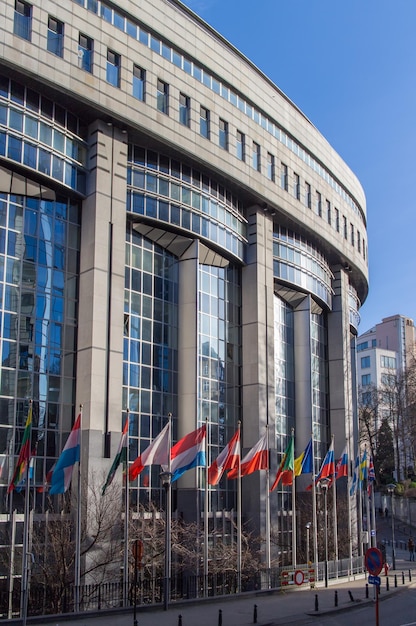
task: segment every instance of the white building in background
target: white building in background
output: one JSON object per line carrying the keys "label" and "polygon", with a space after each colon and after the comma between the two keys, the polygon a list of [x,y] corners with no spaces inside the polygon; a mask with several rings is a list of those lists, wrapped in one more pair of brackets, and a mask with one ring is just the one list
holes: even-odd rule
{"label": "white building in background", "polygon": [[[371,397],[372,392],[376,387],[384,393],[378,396],[379,400],[376,428],[379,428],[383,419],[387,418],[392,428],[396,427],[397,401],[395,397],[399,392],[400,385],[395,382],[402,380],[406,375],[407,368],[414,364],[416,338],[414,322],[411,318],[401,315],[395,315],[385,318],[369,330],[358,337],[357,342],[357,370],[358,382],[362,396],[359,400],[364,404],[372,402]],[[400,450],[396,449],[396,469],[399,462],[402,467],[408,464],[403,453],[406,448],[405,441]],[[405,394],[405,389],[401,388],[402,393]]]}

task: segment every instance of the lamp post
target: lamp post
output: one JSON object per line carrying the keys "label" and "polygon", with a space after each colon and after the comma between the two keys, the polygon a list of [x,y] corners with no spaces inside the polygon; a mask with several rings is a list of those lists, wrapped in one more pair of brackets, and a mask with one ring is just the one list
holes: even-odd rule
{"label": "lamp post", "polygon": [[391,497],[391,508],[392,530],[392,565],[394,571],[396,569],[395,556],[395,540],[394,517],[394,494],[396,486],[395,484],[390,484],[386,486]]}
{"label": "lamp post", "polygon": [[306,525],[306,551],[307,561],[307,565],[309,568],[310,560],[310,534],[311,522],[307,522]]}
{"label": "lamp post", "polygon": [[163,596],[163,608],[165,611],[168,609],[170,592],[170,567],[171,537],[171,483],[172,473],[168,471],[164,471],[160,473],[161,482],[165,490],[165,550],[164,573]]}
{"label": "lamp post", "polygon": [[327,494],[329,483],[329,478],[322,478],[319,483],[322,490],[324,494],[324,517],[325,539],[325,566],[324,570],[325,576],[325,587],[328,587],[328,530],[327,507]]}

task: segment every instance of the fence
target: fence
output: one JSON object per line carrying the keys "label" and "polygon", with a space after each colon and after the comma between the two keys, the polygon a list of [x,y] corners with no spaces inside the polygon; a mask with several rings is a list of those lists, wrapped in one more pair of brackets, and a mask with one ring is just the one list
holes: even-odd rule
{"label": "fence", "polygon": [[[80,585],[80,612],[88,612],[120,608],[124,606],[133,606],[135,598],[137,605],[160,604],[163,599],[163,578],[144,578],[138,581],[136,590],[130,585],[125,603],[123,596],[123,584],[119,582]],[[223,596],[237,593],[237,577],[235,572],[209,574],[205,582],[203,575],[174,575],[170,582],[170,598],[171,602],[187,599],[196,599],[204,597],[204,588],[209,597]],[[74,586],[47,586],[31,583],[28,604],[28,616],[35,616],[57,614],[66,614],[74,612]],[[271,570],[252,573],[242,573],[242,592],[257,591],[269,589],[278,589],[280,585],[282,568],[276,568]],[[0,618],[19,617],[20,597],[20,579],[15,579],[13,591],[9,596],[8,581],[0,580]],[[329,579],[355,574],[363,571],[363,560],[359,556],[351,560],[328,561],[328,575]],[[325,563],[318,563],[317,580],[324,580]],[[11,611],[9,614],[9,602],[11,602]]]}

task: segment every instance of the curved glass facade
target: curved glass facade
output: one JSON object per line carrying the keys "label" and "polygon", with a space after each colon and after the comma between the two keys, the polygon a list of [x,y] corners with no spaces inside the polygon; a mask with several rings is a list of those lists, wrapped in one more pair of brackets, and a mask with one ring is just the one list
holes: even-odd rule
{"label": "curved glass facade", "polygon": [[244,258],[246,235],[246,222],[242,214],[242,208],[236,198],[221,185],[214,180],[204,175],[199,171],[175,160],[138,146],[129,146],[127,211],[185,230],[200,238],[217,245],[240,260]]}
{"label": "curved glass facade", "polygon": [[330,441],[329,424],[329,400],[328,369],[328,348],[327,327],[326,314],[311,314],[310,327],[311,343],[312,416],[312,429],[314,442],[318,443],[315,455],[315,460],[319,468],[322,460],[322,455],[326,453],[326,450],[322,450],[322,444]]}
{"label": "curved glass facade", "polygon": [[[208,442],[210,459],[216,458],[237,429],[238,422],[241,418],[241,330],[241,274],[239,269],[214,267],[201,265],[199,272],[199,328],[198,359],[199,363],[198,392],[199,416],[201,425],[207,419],[210,438]],[[224,477],[220,482],[219,486],[212,490],[210,498],[215,499],[214,509],[218,510],[235,508],[235,488],[234,481],[229,481]]]}
{"label": "curved glass facade", "polygon": [[33,90],[0,75],[0,156],[36,171],[84,195],[85,189],[86,146],[79,134],[80,126],[79,119],[66,109]]}
{"label": "curved glass facade", "polygon": [[273,253],[274,261],[273,265],[275,278],[283,280],[297,286],[303,291],[315,295],[331,309],[333,292],[332,287],[333,274],[328,263],[322,253],[314,246],[300,235],[283,227],[275,225],[273,235]]}
{"label": "curved glass facade", "polygon": [[[174,421],[177,415],[177,387],[178,365],[177,340],[178,326],[178,262],[176,257],[139,235],[130,223],[126,233],[123,371],[123,411],[130,410],[130,458],[135,459],[151,442],[167,422],[169,413],[173,415]],[[145,471],[138,482],[131,489],[130,500],[145,504],[160,498],[160,467],[153,466]],[[173,433],[176,434],[176,426],[173,420]]]}
{"label": "curved glass facade", "polygon": [[[35,485],[43,485],[45,477],[61,450],[62,442],[71,428],[75,407],[75,386],[77,311],[80,235],[80,207],[63,199],[55,202],[0,194],[0,307],[1,318],[0,449],[3,455],[19,453],[29,400],[33,400],[33,418],[32,443],[36,451],[34,479]],[[36,493],[36,499],[43,495]]]}

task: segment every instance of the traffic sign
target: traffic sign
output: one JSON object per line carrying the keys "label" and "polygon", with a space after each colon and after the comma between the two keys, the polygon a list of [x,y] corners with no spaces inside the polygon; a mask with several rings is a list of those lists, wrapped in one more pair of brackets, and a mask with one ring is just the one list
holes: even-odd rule
{"label": "traffic sign", "polygon": [[381,580],[379,576],[368,575],[368,583],[378,585],[376,586],[380,586],[381,582]]}
{"label": "traffic sign", "polygon": [[368,548],[365,554],[365,564],[367,569],[370,574],[376,577],[381,572],[383,564],[383,560],[381,551],[375,547],[371,547],[373,548]]}

